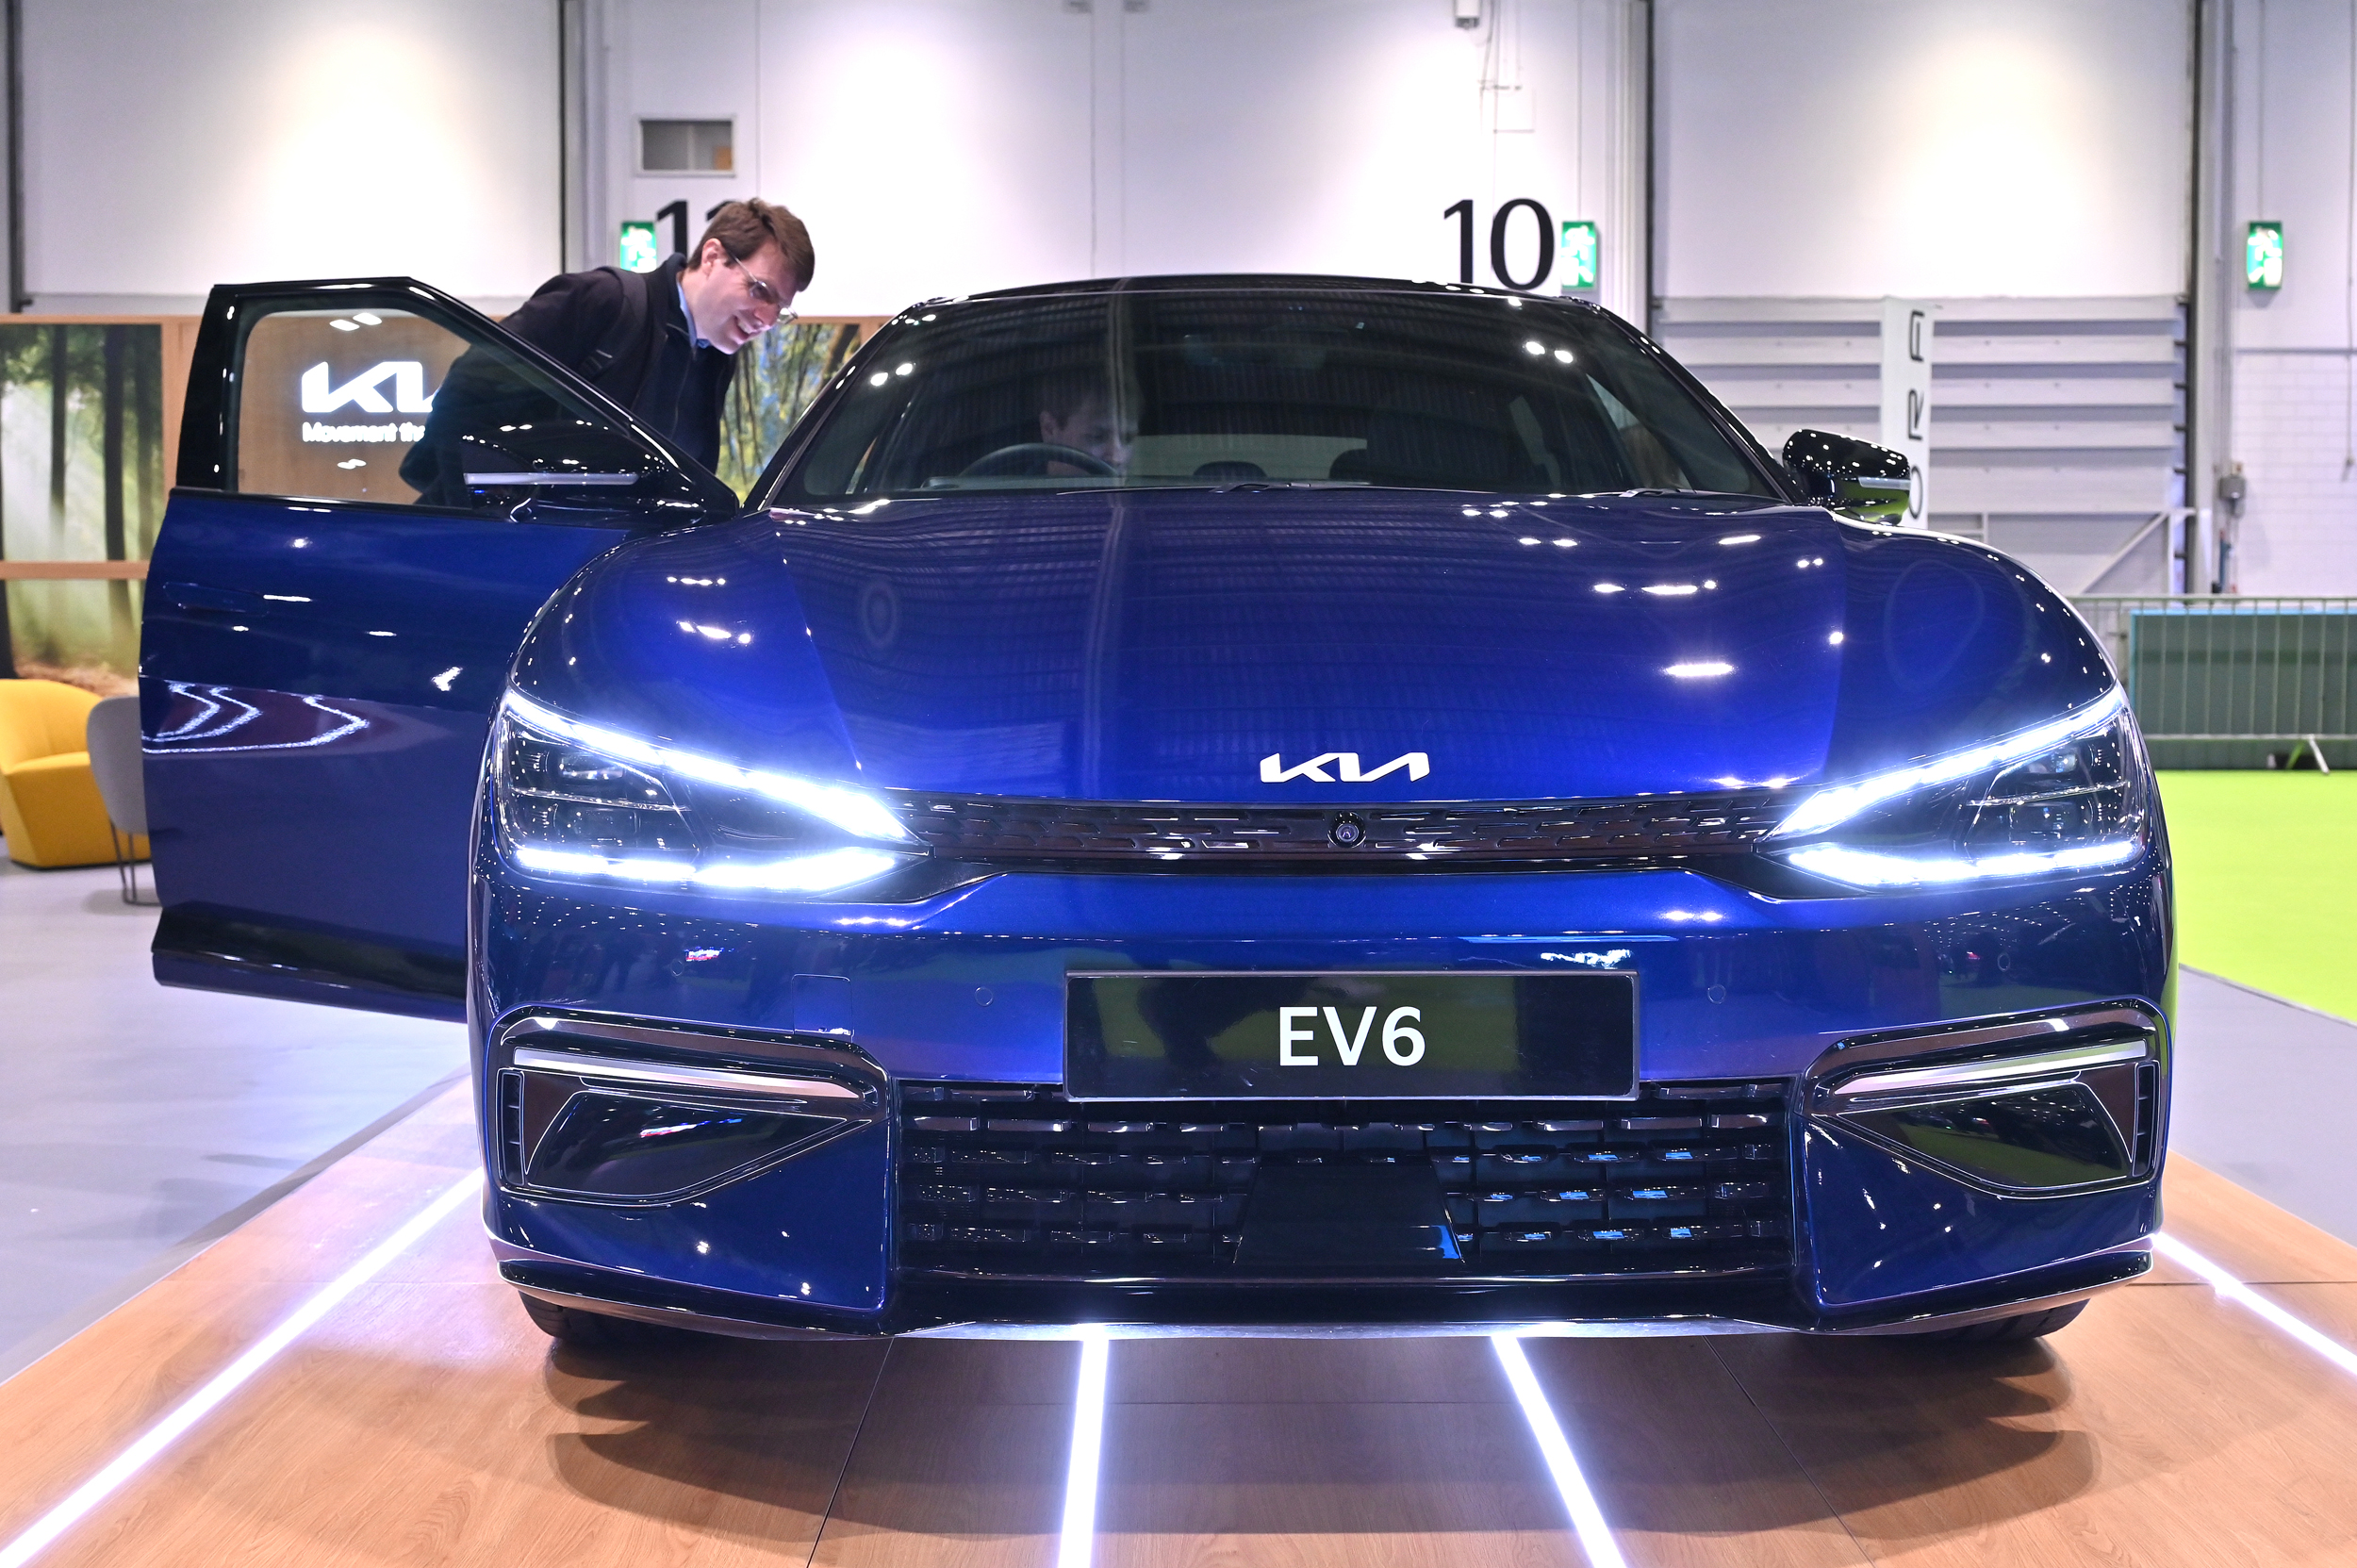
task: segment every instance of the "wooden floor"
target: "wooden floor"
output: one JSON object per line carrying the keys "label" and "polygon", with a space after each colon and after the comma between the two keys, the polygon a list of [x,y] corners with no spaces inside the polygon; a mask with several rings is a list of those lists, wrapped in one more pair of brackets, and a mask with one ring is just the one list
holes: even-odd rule
{"label": "wooden floor", "polygon": [[[807,1563],[1047,1566],[1054,1561],[1079,1350],[1067,1345],[901,1341],[889,1346],[692,1344],[622,1359],[552,1349],[494,1276],[470,1204],[393,1262],[41,1558],[42,1568],[495,1564],[503,1568]],[[2113,1293],[2048,1343],[1941,1348],[1788,1337],[1528,1342],[1528,1353],[1632,1565],[2357,1564],[2357,1379],[2167,1266],[2152,1281]],[[1113,1344],[1095,1561],[1109,1568],[1177,1565],[1575,1564],[1586,1560],[1486,1341],[1160,1341]],[[472,1166],[465,1095],[453,1090],[0,1389],[0,1544],[80,1484],[145,1428]],[[2169,1230],[2342,1344],[2357,1345],[2357,1251],[2181,1159],[2169,1176]]]}

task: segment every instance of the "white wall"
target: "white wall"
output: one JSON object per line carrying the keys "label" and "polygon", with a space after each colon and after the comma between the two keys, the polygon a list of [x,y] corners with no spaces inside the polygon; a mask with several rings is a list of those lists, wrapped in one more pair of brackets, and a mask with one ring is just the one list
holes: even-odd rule
{"label": "white wall", "polygon": [[1091,274],[1093,17],[1067,13],[1059,0],[867,0],[859,6],[766,0],[761,5],[762,115],[751,133],[758,193],[791,206],[810,226],[819,261],[816,282],[800,307],[815,314],[887,314],[917,299]]}
{"label": "white wall", "polygon": [[[882,314],[921,297],[1094,275],[1189,271],[1320,271],[1454,279],[1457,226],[1442,210],[1461,197],[1477,204],[1477,275],[1488,281],[1488,220],[1500,200],[1529,195],[1558,219],[1592,218],[1605,227],[1604,301],[1641,318],[1642,103],[1633,75],[1640,13],[1631,0],[1493,0],[1489,25],[1458,29],[1445,0],[1151,0],[1138,10],[1115,0],[1077,10],[1060,0],[601,0],[610,158],[591,237],[603,260],[618,223],[686,194],[697,214],[724,196],[759,193],[790,206],[809,223],[820,256],[817,281],[801,305],[809,313]],[[635,117],[643,114],[737,115],[737,179],[643,179],[630,173]],[[1484,76],[1520,86],[1532,105],[1529,130],[1492,131],[1484,111]],[[1524,218],[1510,265],[1527,272],[1530,225]]]}
{"label": "white wall", "polygon": [[511,305],[556,269],[560,253],[555,0],[406,0],[371,7],[271,0],[24,0],[27,282],[38,310],[193,309],[216,281],[406,272],[497,308]]}
{"label": "white wall", "polygon": [[2351,281],[2352,189],[2357,183],[2357,136],[2350,124],[2357,75],[2348,0],[2248,0],[2234,8],[2231,170],[2224,245],[2236,276],[2243,226],[2251,220],[2278,220],[2286,227],[2286,278],[2280,292],[2231,289],[2233,398],[2229,460],[2243,463],[2250,491],[2233,554],[2235,586],[2249,594],[2357,594],[2357,289]]}
{"label": "white wall", "polygon": [[2186,285],[2192,114],[2187,0],[1657,0],[1656,291],[1665,297],[2079,296],[2180,294]]}

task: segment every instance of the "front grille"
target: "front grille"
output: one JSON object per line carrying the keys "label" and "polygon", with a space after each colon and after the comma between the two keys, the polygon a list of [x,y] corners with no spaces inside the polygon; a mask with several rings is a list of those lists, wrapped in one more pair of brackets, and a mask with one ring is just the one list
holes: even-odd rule
{"label": "front grille", "polygon": [[[1048,801],[891,791],[894,804],[909,829],[942,855],[996,861],[1218,862],[1336,863],[1396,860],[1427,866],[1464,861],[1569,861],[1643,865],[1746,850],[1780,820],[1788,802],[1776,792],[1748,791],[1605,801],[1301,807]],[[1341,835],[1357,843],[1337,843],[1337,823],[1353,824]]]}
{"label": "front grille", "polygon": [[899,1260],[905,1269],[968,1276],[1047,1279],[1241,1278],[1235,1257],[1256,1176],[1272,1164],[1433,1166],[1460,1258],[1447,1277],[1574,1278],[1737,1274],[1788,1265],[1791,1202],[1782,1084],[1646,1085],[1638,1101],[1451,1103],[1361,1112],[1330,1102],[1072,1103],[1056,1087],[960,1083],[902,1084],[898,1164]]}

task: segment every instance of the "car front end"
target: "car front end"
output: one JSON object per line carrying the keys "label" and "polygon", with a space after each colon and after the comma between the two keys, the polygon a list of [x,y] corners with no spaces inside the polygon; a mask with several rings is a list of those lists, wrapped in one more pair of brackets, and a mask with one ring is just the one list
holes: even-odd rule
{"label": "car front end", "polygon": [[[1309,349],[1240,351],[1143,312],[1113,338],[1173,345],[1113,382],[1130,413],[1119,465],[1063,443],[977,437],[932,481],[824,481],[830,429],[882,442],[859,397],[912,397],[934,318],[911,316],[850,369],[752,518],[618,549],[551,602],[516,661],[477,811],[470,982],[494,1243],[505,1279],[542,1302],[735,1333],[1428,1332],[1514,1323],[1581,1332],[1935,1331],[2066,1305],[2147,1269],[2166,1132],[2171,942],[2167,844],[2142,749],[2111,669],[2069,607],[2003,556],[1965,542],[1835,519],[1776,486],[1576,487],[1559,469],[1479,487],[1401,475],[1434,425],[1426,393],[1370,392],[1364,445],[1331,453],[1302,429],[1178,438],[1193,483],[1143,483],[1156,431],[1185,428],[1174,385],[1249,389],[1321,372]],[[1531,310],[1507,329],[1517,374],[1560,373],[1604,351]],[[1620,450],[1696,468],[1673,421],[1625,384],[1598,404],[1658,433]],[[1325,484],[1242,477],[1309,451]],[[1543,457],[1555,414],[1500,414]],[[1070,302],[1027,305],[1036,337]]]}

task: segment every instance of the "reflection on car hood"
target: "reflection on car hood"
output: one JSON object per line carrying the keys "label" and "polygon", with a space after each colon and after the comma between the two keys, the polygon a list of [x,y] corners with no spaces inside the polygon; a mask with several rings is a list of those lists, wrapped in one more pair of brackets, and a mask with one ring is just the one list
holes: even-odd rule
{"label": "reflection on car hood", "polygon": [[613,553],[555,601],[519,658],[518,680],[546,701],[718,754],[915,789],[1081,799],[1279,802],[1595,797],[1720,789],[1875,767],[2085,701],[2109,678],[2075,619],[2022,569],[1974,545],[1836,521],[1821,510],[1720,498],[1498,499],[1427,492],[1178,490],[911,498],[844,514],[799,511],[648,540]]}

